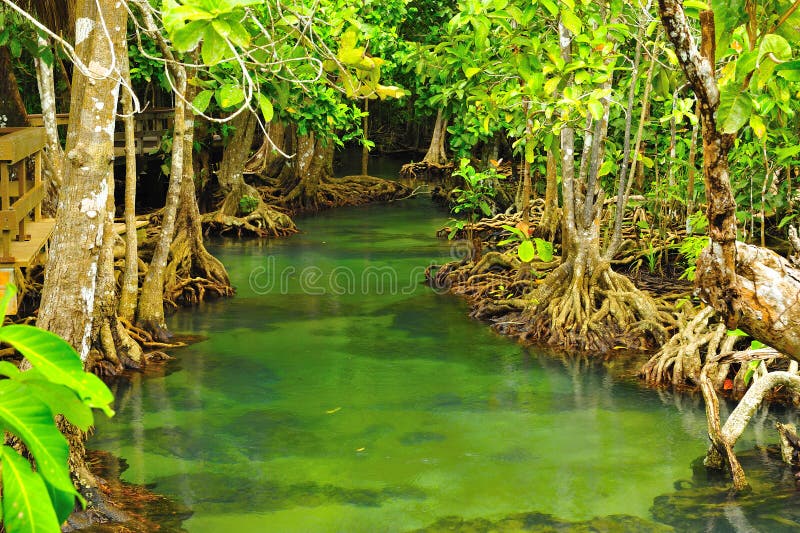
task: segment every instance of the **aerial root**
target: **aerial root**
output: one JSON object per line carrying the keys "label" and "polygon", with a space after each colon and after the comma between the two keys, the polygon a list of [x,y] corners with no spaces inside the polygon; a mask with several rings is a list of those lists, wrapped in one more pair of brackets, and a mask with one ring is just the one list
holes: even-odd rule
{"label": "aerial root", "polygon": [[668,337],[667,332],[672,320],[668,313],[661,311],[653,298],[648,294],[638,290],[628,278],[611,270],[607,264],[601,264],[594,268],[591,276],[575,275],[575,267],[568,262],[563,264],[547,277],[540,287],[528,297],[530,303],[523,315],[530,323],[520,334],[525,340],[540,340],[572,350],[596,353],[604,353],[612,349],[647,349],[658,345]]}

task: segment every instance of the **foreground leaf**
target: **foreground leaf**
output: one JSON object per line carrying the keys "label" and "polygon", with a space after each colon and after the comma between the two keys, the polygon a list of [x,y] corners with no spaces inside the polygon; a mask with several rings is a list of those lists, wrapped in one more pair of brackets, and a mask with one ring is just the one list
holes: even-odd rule
{"label": "foreground leaf", "polygon": [[2,458],[3,510],[5,527],[11,533],[50,533],[59,531],[59,523],[54,511],[49,503],[49,496],[43,480],[37,473],[33,472],[29,463],[12,448],[8,446],[2,446],[0,453]]}
{"label": "foreground leaf", "polygon": [[109,405],[113,402],[113,395],[106,385],[95,375],[83,371],[82,362],[73,348],[63,339],[51,332],[26,325],[11,325],[0,328],[0,342],[7,342],[22,353],[44,376],[52,382],[64,385],[75,391],[84,402],[91,407],[101,409],[109,416],[113,416],[114,412]]}

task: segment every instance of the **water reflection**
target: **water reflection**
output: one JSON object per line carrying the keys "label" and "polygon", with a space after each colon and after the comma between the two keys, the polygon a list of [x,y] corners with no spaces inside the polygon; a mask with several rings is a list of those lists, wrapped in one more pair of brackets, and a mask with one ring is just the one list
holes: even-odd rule
{"label": "water reflection", "polygon": [[[146,483],[192,507],[194,514],[186,523],[188,531],[403,531],[457,524],[482,530],[503,524],[531,528],[557,523],[565,527],[662,528],[668,510],[688,502],[674,486],[699,488],[689,465],[703,453],[707,441],[704,414],[698,399],[645,390],[634,381],[614,378],[604,365],[589,358],[559,357],[522,348],[470,320],[464,301],[417,286],[413,291],[307,294],[294,279],[285,290],[260,294],[247,284],[251,272],[272,255],[281,266],[364,269],[390,266],[404,276],[420,265],[448,257],[449,248],[431,237],[447,215],[422,201],[335,211],[302,222],[306,233],[281,241],[220,242],[214,250],[228,266],[239,293],[233,300],[210,303],[171,318],[174,330],[207,334],[208,340],[176,352],[177,362],[165,376],[135,377],[117,386],[118,417],[100,423],[92,444],[129,459],[128,481]],[[745,442],[773,441],[768,414]],[[705,510],[716,520],[725,520],[725,510],[716,502]],[[770,513],[792,520],[791,514],[771,499]]]}

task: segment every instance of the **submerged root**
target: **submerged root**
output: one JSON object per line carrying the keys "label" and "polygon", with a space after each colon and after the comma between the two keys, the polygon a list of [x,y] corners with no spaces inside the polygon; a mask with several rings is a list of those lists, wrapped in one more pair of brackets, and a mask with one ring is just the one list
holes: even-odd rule
{"label": "submerged root", "polygon": [[[640,371],[640,375],[651,385],[698,385],[704,360],[708,360],[722,353],[731,351],[737,338],[725,335],[727,330],[724,324],[717,322],[713,308],[705,307],[697,313],[689,307],[677,315],[677,331],[661,349],[653,355]],[[708,368],[706,372],[715,389],[722,390],[726,378],[730,369],[730,363],[715,364],[715,368]]]}
{"label": "submerged root", "polygon": [[239,186],[233,188],[225,197],[219,209],[213,212],[203,215],[201,219],[205,232],[220,235],[227,235],[265,237],[281,237],[290,235],[298,231],[294,223],[288,215],[279,209],[264,202],[261,193],[253,186],[240,181]]}
{"label": "submerged root", "polygon": [[221,262],[213,256],[202,246],[192,246],[192,241],[186,231],[180,231],[176,236],[171,248],[171,257],[165,271],[165,285],[164,298],[165,304],[174,307],[195,305],[211,297],[215,298],[232,296],[234,292],[227,273]]}
{"label": "submerged root", "polygon": [[554,270],[528,298],[528,305],[523,315],[529,324],[519,333],[523,339],[542,341],[571,350],[601,353],[617,348],[644,350],[660,345],[668,337],[667,330],[673,319],[649,294],[639,291],[628,278],[611,270],[608,264],[596,265],[591,275],[578,273],[573,262],[567,261]]}
{"label": "submerged root", "polygon": [[398,182],[365,175],[356,175],[339,178],[327,177],[321,178],[319,182],[314,184],[302,180],[294,185],[289,191],[283,191],[279,188],[267,191],[267,195],[275,195],[269,199],[295,212],[306,212],[338,207],[355,206],[373,202],[390,201],[409,196],[412,190]]}

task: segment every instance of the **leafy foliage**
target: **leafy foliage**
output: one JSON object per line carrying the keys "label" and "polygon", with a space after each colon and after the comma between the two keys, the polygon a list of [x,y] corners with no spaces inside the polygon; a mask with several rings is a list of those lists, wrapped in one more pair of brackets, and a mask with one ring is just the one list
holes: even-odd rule
{"label": "leafy foliage", "polygon": [[[85,432],[93,423],[92,407],[101,409],[109,416],[114,415],[110,405],[114,399],[111,392],[97,376],[83,371],[81,360],[76,352],[67,342],[50,332],[26,325],[0,326],[0,341],[10,344],[29,360],[33,369],[22,373],[11,363],[3,360],[0,364],[0,416],[0,426],[6,431],[16,436],[27,450],[36,469],[15,449],[6,445],[0,449],[3,490],[2,501],[3,523],[10,533],[59,531],[59,526],[73,510],[76,498],[84,503],[71,481],[68,464],[69,445],[56,426],[54,417],[59,414]],[[5,300],[0,305],[4,307],[14,290],[10,287]]]}

